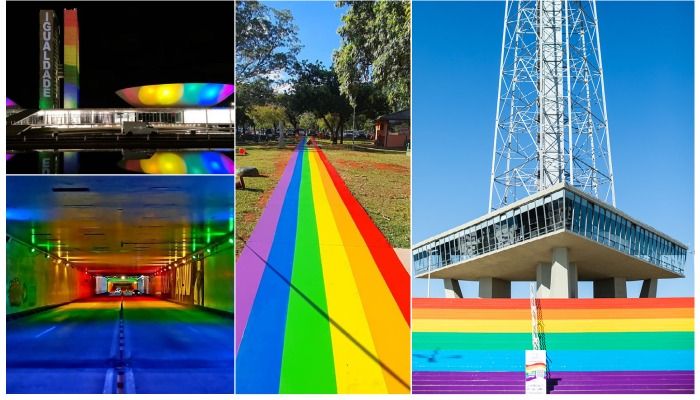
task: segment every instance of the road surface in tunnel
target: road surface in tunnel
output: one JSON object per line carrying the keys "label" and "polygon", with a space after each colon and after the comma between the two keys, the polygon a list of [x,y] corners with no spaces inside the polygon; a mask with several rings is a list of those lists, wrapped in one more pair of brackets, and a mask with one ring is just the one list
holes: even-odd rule
{"label": "road surface in tunnel", "polygon": [[[7,322],[7,393],[94,393],[115,392],[118,372],[114,369],[120,362],[119,335],[119,313],[122,296],[101,297],[97,296]],[[124,297],[124,340],[125,389],[137,393],[233,393],[233,320],[210,312],[150,297]]]}
{"label": "road surface in tunnel", "polygon": [[233,319],[224,317],[191,307],[146,297],[125,297],[124,308],[127,356],[135,377],[135,389],[137,393],[233,393],[234,382],[234,345],[233,341],[234,327]]}

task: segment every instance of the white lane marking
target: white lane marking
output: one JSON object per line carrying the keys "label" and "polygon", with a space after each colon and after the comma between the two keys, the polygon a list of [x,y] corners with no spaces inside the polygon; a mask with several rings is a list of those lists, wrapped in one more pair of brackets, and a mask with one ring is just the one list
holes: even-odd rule
{"label": "white lane marking", "polygon": [[114,369],[108,369],[106,373],[105,378],[103,389],[103,394],[114,394]]}
{"label": "white lane marking", "polygon": [[55,329],[56,329],[56,326],[53,326],[49,328],[38,334],[34,336],[34,338],[38,338]]}
{"label": "white lane marking", "polygon": [[125,381],[124,394],[135,394],[136,392],[135,386],[135,382],[133,370],[130,368],[125,370]]}

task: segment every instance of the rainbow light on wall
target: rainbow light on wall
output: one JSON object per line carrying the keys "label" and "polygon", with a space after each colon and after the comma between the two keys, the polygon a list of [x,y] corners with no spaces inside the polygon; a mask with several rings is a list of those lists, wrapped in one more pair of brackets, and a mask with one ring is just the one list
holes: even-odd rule
{"label": "rainbow light on wall", "polygon": [[18,104],[14,102],[14,101],[9,98],[6,98],[6,107],[9,108],[18,107]]}
{"label": "rainbow light on wall", "polygon": [[208,107],[213,106],[221,102],[233,94],[234,90],[234,85],[230,84],[212,83],[172,83],[170,84],[164,84],[140,86],[122,89],[117,91],[116,94],[133,107]]}
{"label": "rainbow light on wall", "polygon": [[127,160],[120,162],[120,166],[128,171],[150,174],[235,174],[235,169],[234,162],[230,158],[223,154],[218,152],[184,152],[180,153],[170,152],[156,152],[151,158],[142,160]]}
{"label": "rainbow light on wall", "polygon": [[74,109],[78,108],[79,89],[79,33],[77,9],[64,9],[64,101],[63,108],[68,109]]}

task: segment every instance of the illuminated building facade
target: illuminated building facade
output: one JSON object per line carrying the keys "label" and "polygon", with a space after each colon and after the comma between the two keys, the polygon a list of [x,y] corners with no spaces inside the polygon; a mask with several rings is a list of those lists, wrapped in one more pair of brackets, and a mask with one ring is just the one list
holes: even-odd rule
{"label": "illuminated building facade", "polygon": [[172,83],[170,84],[160,84],[132,87],[119,90],[115,93],[122,99],[134,107],[140,108],[147,107],[211,107],[225,100],[233,94],[235,85],[218,83]]}
{"label": "illuminated building facade", "polygon": [[64,71],[64,81],[63,108],[68,109],[74,109],[78,108],[79,89],[79,33],[77,9],[64,9],[64,61],[63,65]]}

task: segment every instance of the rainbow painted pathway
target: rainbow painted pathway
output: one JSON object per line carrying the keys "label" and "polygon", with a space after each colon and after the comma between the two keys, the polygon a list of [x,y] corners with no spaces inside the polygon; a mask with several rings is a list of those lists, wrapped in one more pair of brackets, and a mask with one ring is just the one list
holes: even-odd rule
{"label": "rainbow painted pathway", "polygon": [[[643,298],[611,299],[595,298],[591,299],[540,299],[542,322],[540,329],[545,345],[552,387],[550,393],[602,394],[625,393],[694,393],[694,298]],[[413,299],[413,393],[489,393],[493,394],[524,393],[524,350],[531,348],[531,321],[529,299],[421,299]]]}
{"label": "rainbow painted pathway", "polygon": [[236,294],[236,389],[238,393],[409,393],[410,376],[410,280],[407,272],[386,239],[350,192],[323,152],[314,145],[302,142],[293,152],[282,176],[237,263]]}

